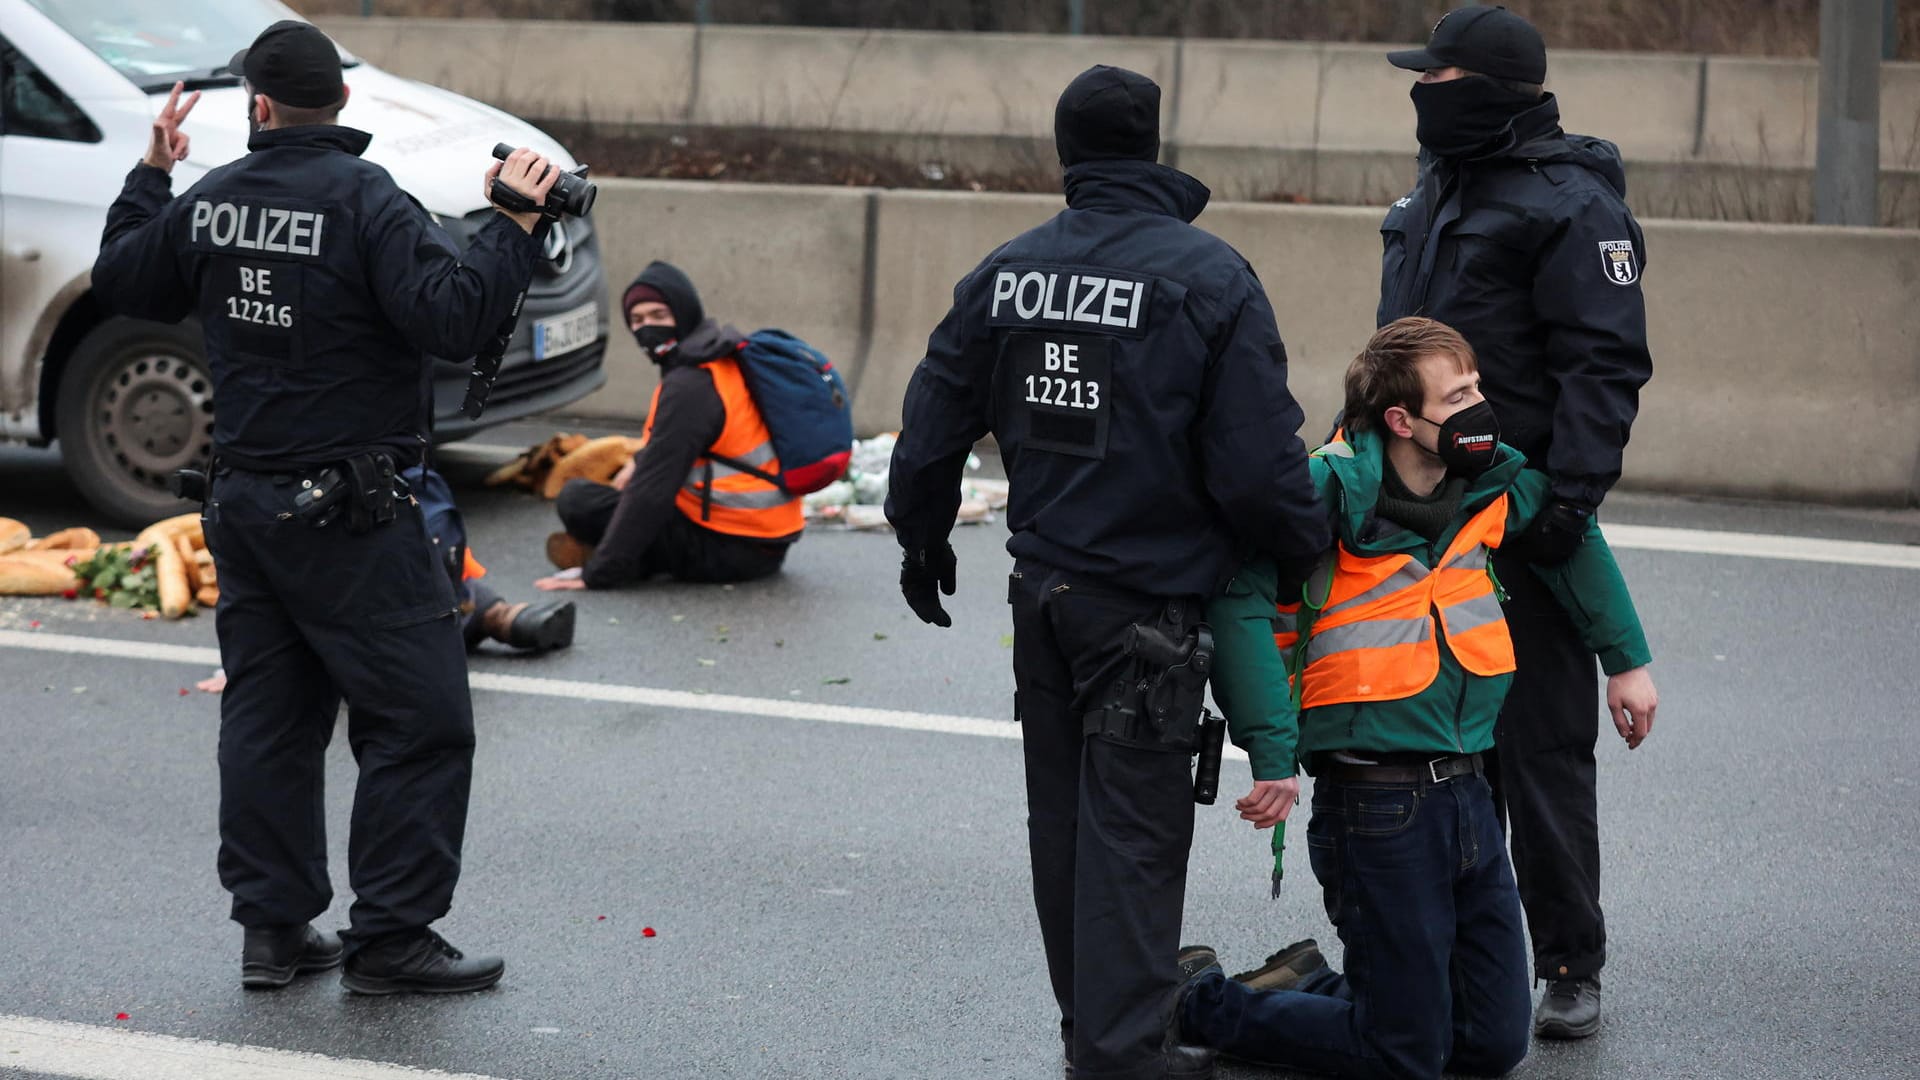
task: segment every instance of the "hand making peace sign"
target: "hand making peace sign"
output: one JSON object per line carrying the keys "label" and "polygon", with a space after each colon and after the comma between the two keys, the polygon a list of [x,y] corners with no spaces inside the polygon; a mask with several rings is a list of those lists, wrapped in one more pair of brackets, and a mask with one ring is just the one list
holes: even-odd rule
{"label": "hand making peace sign", "polygon": [[143,160],[147,164],[170,173],[175,162],[186,159],[189,151],[190,137],[178,130],[202,95],[196,90],[181,104],[183,84],[177,82],[171,92],[167,102],[153,123],[149,148]]}

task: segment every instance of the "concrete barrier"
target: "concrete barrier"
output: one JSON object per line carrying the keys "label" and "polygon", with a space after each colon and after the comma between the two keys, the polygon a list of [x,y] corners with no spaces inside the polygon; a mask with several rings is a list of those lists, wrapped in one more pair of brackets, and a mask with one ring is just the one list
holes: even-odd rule
{"label": "concrete barrier", "polygon": [[[748,27],[556,22],[331,18],[321,24],[350,48],[385,68],[462,92],[536,120],[592,120],[644,125],[701,125],[870,134],[902,139],[960,139],[951,152],[982,155],[989,168],[1048,144],[1053,100],[1070,76],[1095,61],[1131,66],[1158,79],[1165,90],[1167,152],[1229,198],[1257,197],[1283,191],[1354,203],[1406,185],[1382,180],[1387,163],[1409,161],[1414,150],[1408,76],[1384,62],[1388,46]],[[1619,144],[1632,165],[1665,165],[1668,179],[1725,166],[1807,171],[1814,159],[1816,65],[1812,61],[1566,51],[1552,53],[1549,86],[1559,95],[1568,129],[1603,135]],[[1920,64],[1898,63],[1882,67],[1882,167],[1892,175],[1920,174]],[[1667,197],[1661,205],[1681,208],[1689,200]]]}
{"label": "concrete barrier", "polygon": [[584,415],[635,420],[643,420],[658,373],[626,332],[620,301],[626,285],[650,261],[661,258],[686,270],[699,288],[708,314],[745,331],[776,326],[792,331],[843,363],[861,353],[868,297],[868,207],[876,193],[862,189],[759,185],[724,185],[668,181],[602,180],[594,214],[608,279],[611,343],[607,353],[608,383],[573,410]]}
{"label": "concrete barrier", "polygon": [[772,27],[706,28],[699,38],[699,78],[694,119],[701,124],[897,133],[921,136],[987,135],[1016,138],[1051,138],[1053,102],[1069,80],[1095,62],[1131,67],[1167,84],[1174,80],[1174,50],[1171,42],[1134,38],[1061,38],[1008,34],[959,35],[925,32],[863,32]]}
{"label": "concrete barrier", "polygon": [[[1920,232],[1648,221],[1646,287],[1656,368],[1627,455],[1627,487],[1746,496],[1905,504],[1920,496]],[[674,260],[698,281],[710,312],[743,328],[782,325],[820,346],[842,366],[853,388],[857,426],[864,435],[898,427],[901,398],[929,334],[948,310],[954,283],[997,245],[1059,210],[1052,197],[638,181],[605,182],[596,213],[614,306],[628,277],[652,257]],[[1344,367],[1371,331],[1378,290],[1379,210],[1219,203],[1198,221],[1246,255],[1268,288],[1291,359],[1290,380],[1308,412],[1307,438],[1317,438],[1338,404]],[[585,413],[639,421],[654,374],[628,339],[617,334],[608,387],[583,403]]]}

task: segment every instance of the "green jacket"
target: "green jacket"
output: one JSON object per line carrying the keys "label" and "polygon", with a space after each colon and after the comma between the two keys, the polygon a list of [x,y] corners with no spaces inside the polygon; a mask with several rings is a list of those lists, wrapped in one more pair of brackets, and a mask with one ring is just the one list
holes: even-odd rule
{"label": "green jacket", "polygon": [[[1513,676],[1477,677],[1461,667],[1439,634],[1440,672],[1430,687],[1409,699],[1321,706],[1297,715],[1288,683],[1288,668],[1274,641],[1279,571],[1264,557],[1247,562],[1207,610],[1217,646],[1211,688],[1226,717],[1232,741],[1248,753],[1256,780],[1284,779],[1295,774],[1297,762],[1318,751],[1471,753],[1491,748],[1495,722]],[[1357,539],[1374,516],[1386,466],[1384,441],[1369,432],[1316,451],[1310,462],[1316,490],[1330,516],[1337,543],[1359,556],[1408,553],[1431,568],[1466,521],[1503,493],[1510,495],[1506,535],[1518,535],[1551,503],[1550,480],[1545,474],[1524,468],[1524,456],[1502,444],[1494,465],[1468,487],[1453,520],[1434,544],[1405,529],[1363,543]],[[1623,577],[1595,520],[1573,559],[1559,566],[1532,568],[1551,590],[1610,676],[1650,663],[1651,655]]]}

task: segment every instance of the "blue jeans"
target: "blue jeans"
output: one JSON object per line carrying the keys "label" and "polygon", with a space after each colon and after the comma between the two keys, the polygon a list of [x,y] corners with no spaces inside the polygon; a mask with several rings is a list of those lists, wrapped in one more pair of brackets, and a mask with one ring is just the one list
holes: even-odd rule
{"label": "blue jeans", "polygon": [[1316,780],[1308,839],[1311,864],[1345,951],[1345,974],[1323,967],[1290,991],[1253,990],[1213,973],[1196,982],[1182,1002],[1183,1039],[1249,1062],[1351,1077],[1436,1078],[1443,1070],[1496,1077],[1516,1067],[1529,1048],[1531,1003],[1527,949],[1515,881],[1486,781],[1471,774],[1437,784],[1367,785]]}

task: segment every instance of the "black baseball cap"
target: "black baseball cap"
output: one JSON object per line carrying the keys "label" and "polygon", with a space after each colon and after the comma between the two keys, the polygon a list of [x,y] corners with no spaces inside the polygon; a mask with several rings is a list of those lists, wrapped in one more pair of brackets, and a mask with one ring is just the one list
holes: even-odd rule
{"label": "black baseball cap", "polygon": [[295,20],[281,20],[263,30],[250,46],[236,53],[227,67],[230,72],[242,75],[254,91],[274,101],[298,108],[322,108],[340,103],[344,95],[341,59],[336,45],[320,30],[311,24]]}
{"label": "black baseball cap", "polygon": [[1488,77],[1542,85],[1546,80],[1546,50],[1542,36],[1527,20],[1501,6],[1476,5],[1452,9],[1435,24],[1426,48],[1389,52],[1388,59],[1394,66],[1414,71],[1456,66]]}

